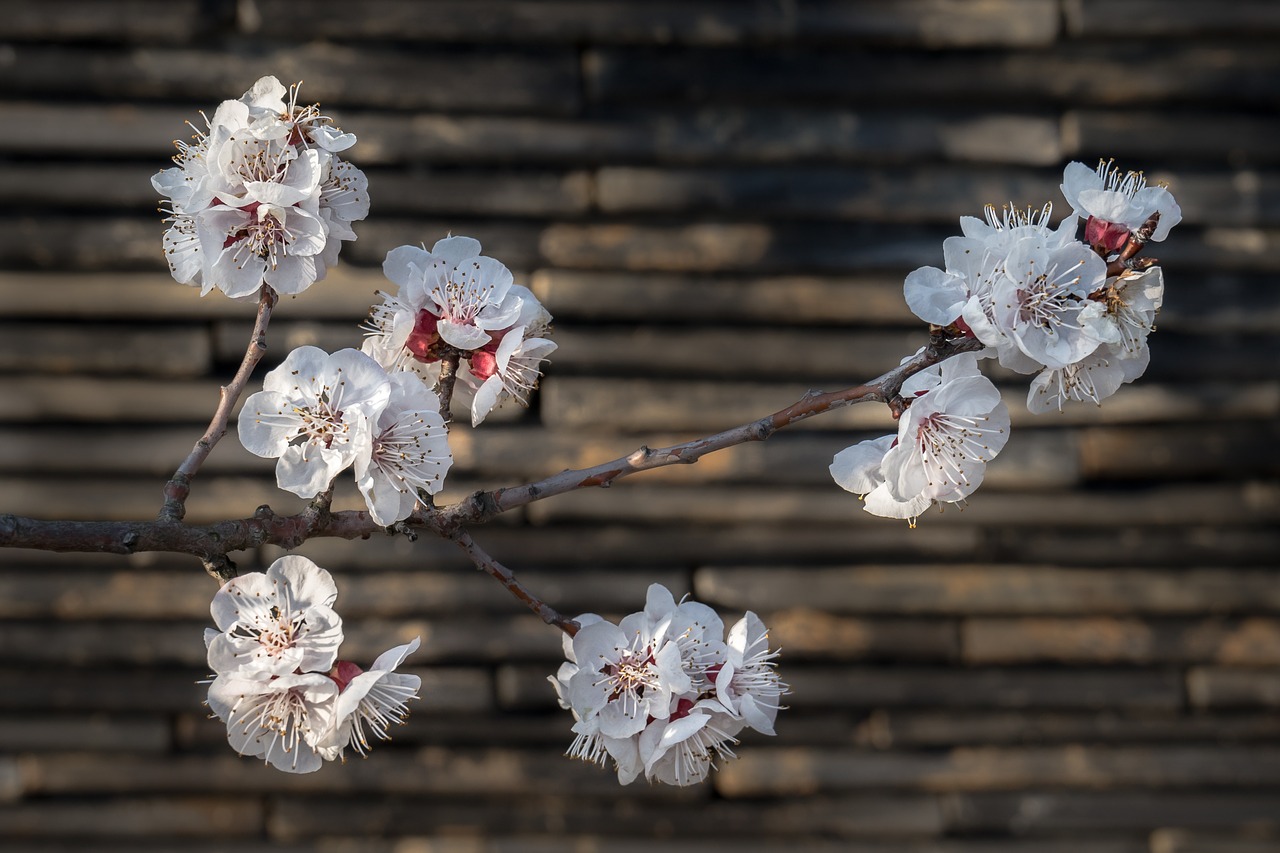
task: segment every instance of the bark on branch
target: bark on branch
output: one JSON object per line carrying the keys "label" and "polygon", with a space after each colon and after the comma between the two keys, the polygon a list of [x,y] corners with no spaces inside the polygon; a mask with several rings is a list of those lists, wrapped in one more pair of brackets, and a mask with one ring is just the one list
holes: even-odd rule
{"label": "bark on branch", "polygon": [[972,338],[951,339],[936,331],[925,350],[891,371],[863,385],[828,393],[810,392],[790,406],[746,424],[716,434],[657,449],[642,447],[627,455],[589,468],[568,470],[532,483],[480,492],[447,507],[424,506],[389,532],[363,511],[328,512],[327,504],[317,504],[294,516],[278,516],[267,506],[259,507],[252,517],[197,526],[166,518],[149,522],[43,520],[0,514],[0,547],[28,548],[59,552],[105,552],[109,553],[170,552],[189,554],[201,559],[210,575],[223,580],[235,573],[227,554],[270,544],[291,549],[314,537],[367,538],[373,534],[423,529],[454,540],[476,560],[463,527],[487,521],[504,512],[546,498],[587,487],[604,486],[632,474],[676,464],[691,464],[709,453],[752,441],[764,441],[782,428],[832,410],[860,402],[893,402],[905,379],[952,356],[981,349],[982,345]]}

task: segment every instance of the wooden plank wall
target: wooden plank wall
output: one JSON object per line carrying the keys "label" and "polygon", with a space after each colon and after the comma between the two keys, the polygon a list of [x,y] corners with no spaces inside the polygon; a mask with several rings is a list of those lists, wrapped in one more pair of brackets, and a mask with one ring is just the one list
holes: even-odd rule
{"label": "wooden plank wall", "polygon": [[[899,296],[906,271],[941,261],[940,241],[983,204],[1055,199],[1064,162],[1113,157],[1172,185],[1187,219],[1162,246],[1169,290],[1148,375],[1100,408],[1032,418],[1006,374],[1016,433],[970,506],[907,526],[868,517],[825,473],[836,450],[891,427],[887,411],[862,406],[702,463],[536,504],[474,534],[561,610],[621,614],[638,607],[651,580],[734,613],[755,608],[773,628],[793,694],[775,740],[752,736],[712,782],[692,789],[616,788],[608,774],[561,758],[571,735],[544,679],[559,659],[559,639],[438,541],[311,542],[303,549],[336,572],[351,651],[365,657],[418,633],[424,694],[409,725],[369,759],[291,779],[233,754],[200,706],[209,582],[194,562],[147,554],[129,558],[0,552],[0,835],[5,849],[458,851],[675,849],[967,853],[1258,853],[1280,849],[1280,471],[1276,334],[1280,327],[1280,6],[1266,0],[938,0],[870,1],[370,0],[361,3],[266,0],[49,0],[2,4],[0,49],[0,512],[92,518],[151,518],[162,482],[193,442],[244,347],[250,308],[175,285],[165,273],[150,175],[164,167],[185,121],[269,73],[296,81],[361,140],[350,157],[369,173],[374,210],[334,276],[276,312],[269,364],[298,344],[353,345],[389,247],[470,233],[537,290],[557,317],[558,350],[536,406],[454,434],[453,496],[759,417],[812,388],[840,388],[880,372],[923,340]],[[192,518],[240,517],[266,501],[288,510],[267,464],[227,440],[196,483]],[[275,553],[241,555],[244,569],[262,568]]]}

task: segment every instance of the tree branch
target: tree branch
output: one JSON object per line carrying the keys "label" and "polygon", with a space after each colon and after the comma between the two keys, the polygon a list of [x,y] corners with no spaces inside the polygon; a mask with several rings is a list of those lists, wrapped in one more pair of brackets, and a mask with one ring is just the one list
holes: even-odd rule
{"label": "tree branch", "polygon": [[274,290],[263,283],[253,331],[243,359],[231,382],[220,389],[220,402],[206,431],[164,487],[164,502],[157,518],[157,522],[180,522],[185,515],[185,503],[189,495],[191,482],[218,441],[225,435],[230,414],[256,366],[266,353],[266,329],[278,297]]}
{"label": "tree branch", "polygon": [[[428,529],[469,549],[459,538],[465,525],[485,522],[508,510],[576,489],[606,485],[631,474],[675,464],[691,464],[707,454],[751,441],[763,441],[784,427],[837,408],[864,402],[893,402],[907,377],[953,356],[983,348],[981,343],[971,338],[953,339],[936,330],[924,351],[869,383],[830,393],[811,392],[789,406],[757,420],[717,434],[657,449],[642,447],[623,457],[588,468],[568,470],[532,483],[476,493],[456,504],[439,508],[427,506],[416,511],[397,528]],[[364,511],[329,512],[326,504],[316,504],[294,516],[278,516],[267,506],[259,507],[253,517],[192,526],[178,521],[112,522],[31,519],[13,515],[0,515],[0,547],[30,548],[59,552],[105,552],[123,554],[154,551],[184,553],[201,558],[211,575],[224,580],[235,573],[226,554],[270,544],[292,549],[310,538],[327,537],[356,539],[387,531]]]}
{"label": "tree branch", "polygon": [[544,602],[519,582],[511,571],[486,553],[471,537],[465,530],[457,530],[450,537],[468,556],[479,570],[483,570],[504,586],[512,595],[525,604],[545,623],[558,628],[570,637],[575,636],[580,627],[577,622],[564,616]]}

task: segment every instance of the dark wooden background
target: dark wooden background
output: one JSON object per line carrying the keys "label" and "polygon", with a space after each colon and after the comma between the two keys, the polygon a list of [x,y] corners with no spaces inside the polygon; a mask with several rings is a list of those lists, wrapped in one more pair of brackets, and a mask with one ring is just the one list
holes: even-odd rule
{"label": "dark wooden background", "polygon": [[[1064,162],[1112,157],[1172,185],[1187,218],[1159,253],[1169,286],[1148,374],[1100,408],[1032,418],[1022,406],[1026,385],[1004,374],[1016,432],[968,509],[926,516],[917,529],[867,516],[825,471],[836,450],[892,428],[887,411],[864,405],[701,463],[535,504],[474,534],[562,611],[638,609],[652,580],[735,613],[754,608],[771,624],[793,692],[774,739],[748,737],[737,760],[699,788],[617,787],[609,773],[562,759],[571,724],[544,679],[558,663],[560,639],[438,541],[311,542],[303,549],[336,573],[350,654],[364,658],[418,633],[424,690],[410,723],[370,757],[298,779],[234,755],[200,705],[210,581],[191,559],[0,553],[0,847],[45,850],[649,851],[658,838],[677,848],[959,853],[1258,853],[1280,849],[1280,471],[1276,334],[1280,326],[1280,5],[1266,0],[945,0],[793,2],[118,0],[8,1],[0,17],[0,510],[47,517],[152,518],[163,481],[194,442],[244,347],[252,308],[176,285],[165,273],[151,175],[165,166],[183,124],[268,73],[296,82],[361,140],[349,156],[369,174],[373,209],[334,275],[276,312],[269,364],[300,343],[354,346],[390,247],[472,234],[547,301],[561,342],[535,408],[455,431],[450,494],[531,478],[764,415],[811,388],[841,388],[881,372],[924,340],[900,298],[904,273],[941,260],[941,240],[985,203],[1055,201]],[[243,517],[261,503],[297,507],[273,486],[271,462],[253,458],[229,437],[195,483],[192,518]],[[243,569],[261,569],[277,554],[240,554]]]}

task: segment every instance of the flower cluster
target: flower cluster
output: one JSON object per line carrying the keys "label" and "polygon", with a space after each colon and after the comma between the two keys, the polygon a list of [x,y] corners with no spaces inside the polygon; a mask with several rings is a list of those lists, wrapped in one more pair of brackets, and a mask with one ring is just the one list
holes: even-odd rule
{"label": "flower cluster", "polygon": [[327,489],[339,472],[354,464],[357,483],[373,518],[385,527],[409,516],[423,492],[431,496],[440,490],[452,462],[445,423],[439,411],[439,397],[414,374],[388,374],[376,361],[356,349],[344,349],[332,354],[308,345],[292,350],[283,363],[265,376],[263,390],[248,397],[237,421],[240,440],[246,449],[261,457],[278,458],[276,469],[278,487],[304,498],[314,497]]}
{"label": "flower cluster", "polygon": [[617,626],[592,613],[578,617],[579,631],[563,643],[567,660],[550,680],[563,707],[573,712],[575,738],[567,754],[602,765],[612,757],[621,784],[629,784],[643,772],[648,780],[687,787],[704,779],[717,759],[734,758],[735,736],[747,727],[772,736],[780,698],[788,689],[775,672],[776,651],[769,651],[766,626],[750,611],[730,629],[726,640],[721,619],[708,606],[687,600],[677,604],[666,587],[650,585],[644,610],[627,616]]}
{"label": "flower cluster", "polygon": [[325,760],[343,759],[347,747],[365,756],[370,748],[369,735],[386,740],[389,724],[405,721],[408,700],[415,699],[422,682],[418,676],[395,672],[404,659],[419,647],[419,639],[383,652],[368,670],[336,657],[343,637],[341,619],[332,608],[338,592],[329,573],[302,556],[283,556],[264,573],[247,573],[225,584],[214,596],[210,610],[217,628],[205,630],[209,666],[215,675],[209,686],[207,703],[215,716],[226,724],[229,742],[239,754],[264,758],[265,762],[288,773],[315,772]]}
{"label": "flower cluster", "polygon": [[153,176],[152,186],[167,199],[169,226],[164,237],[165,254],[175,280],[200,288],[203,295],[216,288],[233,298],[253,296],[264,283],[281,294],[298,294],[323,277],[337,261],[342,241],[356,239],[351,223],[365,218],[369,209],[366,176],[337,155],[355,143],[355,136],[336,130],[316,105],[298,106],[296,86],[287,91],[275,77],[263,77],[238,100],[224,101],[190,143],[178,142],[177,165]]}
{"label": "flower cluster", "polygon": [[913,402],[899,420],[899,433],[853,445],[837,454],[829,470],[837,483],[846,490],[865,496],[865,510],[878,516],[914,520],[933,504],[962,502],[983,482],[986,464],[1004,447],[1009,435],[1009,413],[993,383],[979,373],[974,354],[963,354],[912,376],[904,384],[901,393]]}
{"label": "flower cluster", "polygon": [[492,410],[510,398],[527,406],[530,392],[538,385],[542,362],[557,346],[549,339],[551,316],[528,288],[515,284],[511,272],[498,260],[480,255],[481,243],[469,237],[451,236],[437,242],[429,252],[424,247],[402,246],[389,252],[382,267],[387,278],[399,286],[396,294],[381,293],[383,303],[374,307],[366,327],[369,333],[362,349],[389,371],[411,370],[433,381],[443,358],[456,354],[460,359],[458,376],[472,395],[472,426],[478,426]]}
{"label": "flower cluster", "polygon": [[[904,298],[917,317],[943,330],[976,339],[985,346],[980,357],[995,357],[1005,369],[1033,375],[1026,406],[1035,414],[1063,407],[1069,400],[1099,402],[1144,373],[1150,357],[1147,341],[1163,298],[1163,276],[1159,267],[1131,261],[1125,247],[1165,239],[1182,214],[1168,189],[1148,185],[1140,172],[1123,173],[1105,161],[1093,170],[1077,162],[1067,166],[1061,190],[1074,211],[1055,228],[1049,222],[1052,206],[1027,210],[987,208],[985,220],[961,217],[962,234],[944,241],[944,268],[923,267],[906,276]],[[900,419],[898,434],[849,447],[836,456],[830,471],[840,486],[866,496],[865,509],[873,514],[912,520],[932,504],[963,501],[980,483],[986,464],[1007,441],[1008,415],[993,385],[978,374],[974,356],[962,356],[913,377],[901,389],[907,411]],[[1076,238],[1084,219],[1084,241]]]}

